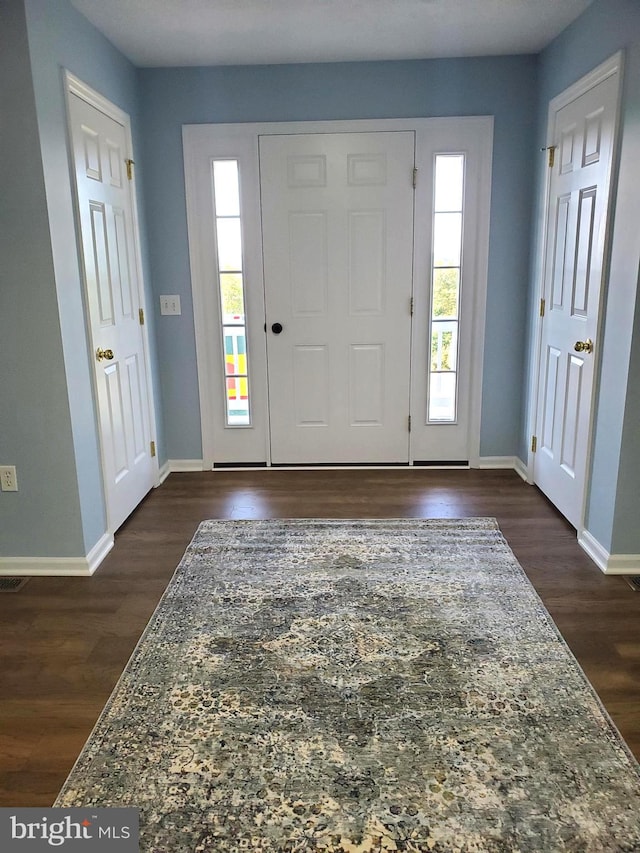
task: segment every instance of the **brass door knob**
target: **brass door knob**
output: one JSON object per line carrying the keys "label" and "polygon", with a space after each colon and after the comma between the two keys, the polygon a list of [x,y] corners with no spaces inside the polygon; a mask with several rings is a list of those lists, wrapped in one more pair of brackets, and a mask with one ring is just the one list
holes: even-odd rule
{"label": "brass door knob", "polygon": [[574,350],[579,352],[593,353],[593,343],[591,339],[587,339],[586,341],[577,341],[574,346]]}
{"label": "brass door knob", "polygon": [[112,360],[114,357],[114,353],[112,349],[106,349],[98,348],[96,351],[96,358],[98,362],[104,359],[108,360]]}

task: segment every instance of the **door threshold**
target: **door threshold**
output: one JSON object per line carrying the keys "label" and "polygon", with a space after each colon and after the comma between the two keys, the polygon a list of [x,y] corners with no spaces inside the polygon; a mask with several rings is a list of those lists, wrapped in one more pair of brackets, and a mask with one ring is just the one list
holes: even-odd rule
{"label": "door threshold", "polygon": [[274,470],[279,471],[322,471],[333,470],[337,471],[348,470],[421,470],[429,469],[434,470],[470,470],[469,462],[420,462],[412,463],[316,463],[304,464],[286,463],[269,465],[265,463],[215,463],[211,471],[217,472],[264,471]]}

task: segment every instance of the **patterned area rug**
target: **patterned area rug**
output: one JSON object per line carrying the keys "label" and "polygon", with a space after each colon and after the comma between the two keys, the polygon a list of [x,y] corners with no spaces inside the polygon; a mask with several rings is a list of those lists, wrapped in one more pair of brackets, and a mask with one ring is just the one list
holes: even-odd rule
{"label": "patterned area rug", "polygon": [[206,521],[200,527],[55,805],[138,806],[141,810],[142,853],[237,853],[378,853],[382,851],[454,853],[598,853],[640,850],[640,772],[492,519],[326,521]]}

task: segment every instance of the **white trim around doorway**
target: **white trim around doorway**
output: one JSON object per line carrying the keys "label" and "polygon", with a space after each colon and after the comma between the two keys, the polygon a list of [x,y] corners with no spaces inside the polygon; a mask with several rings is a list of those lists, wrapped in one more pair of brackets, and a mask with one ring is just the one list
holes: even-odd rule
{"label": "white trim around doorway", "polygon": [[[148,323],[150,312],[144,284],[144,274],[140,239],[139,212],[136,181],[134,170],[129,186],[134,243],[132,254],[135,264],[139,306],[143,309],[145,321],[141,328],[144,361],[143,366],[146,378],[147,392],[147,413],[150,438],[156,441],[157,427],[150,356],[150,347]],[[66,125],[71,187],[75,187],[75,178],[73,172],[73,154],[70,101],[73,94],[124,127],[127,150],[127,157],[134,161],[133,144],[130,116],[120,108],[68,70],[62,69],[66,110]],[[103,499],[107,521],[107,529],[104,535],[112,544],[115,531],[109,519],[108,504],[103,486]],[[77,240],[81,242],[77,193],[72,191]],[[152,457],[154,486],[159,486],[161,482],[158,456]],[[97,548],[100,555],[98,563],[90,562],[90,573],[92,573],[109,549],[99,548],[99,542],[92,551],[92,555]],[[101,468],[104,472],[105,461],[99,425],[96,421],[96,430],[99,440]],[[89,323],[85,298],[83,293],[87,338],[90,342]],[[95,384],[92,379],[92,391],[95,400],[96,394]]]}
{"label": "white trim around doorway", "polygon": [[[624,51],[618,51],[556,96],[549,102],[547,114],[546,145],[545,152],[552,146],[556,113],[613,75],[618,75],[618,88],[614,122],[614,135],[609,182],[609,209],[605,226],[604,261],[598,320],[598,339],[600,339],[606,312],[606,292],[608,281],[608,264],[614,206],[615,180],[618,156],[618,144],[624,63]],[[578,541],[601,569],[606,572],[610,556],[585,528],[585,522],[590,481],[595,411],[599,378],[600,354],[599,348],[596,354],[598,361],[594,378],[594,384],[589,421],[589,434],[585,467],[585,480],[580,519],[577,529]],[[533,321],[530,379],[531,392],[527,422],[527,441],[529,445],[526,462],[526,467],[529,477],[528,481],[535,485],[535,453],[529,440],[537,433],[542,336],[541,318],[535,309]],[[544,295],[545,287],[549,200],[551,185],[550,169],[545,168],[544,185],[540,190],[541,210],[538,226],[539,244],[535,275],[536,287],[534,307],[538,308]]]}
{"label": "white trim around doorway", "polygon": [[[211,258],[199,235],[213,233],[213,212],[207,210],[207,196],[211,194],[210,162],[214,158],[244,158],[248,167],[242,193],[245,244],[252,243],[246,262],[252,271],[253,298],[247,304],[247,332],[262,330],[265,321],[258,157],[258,140],[261,135],[274,134],[372,133],[388,131],[413,131],[416,135],[416,165],[419,171],[415,200],[414,245],[423,249],[414,254],[414,296],[418,296],[416,281],[429,281],[430,271],[431,205],[432,181],[421,182],[420,168],[426,168],[434,151],[469,151],[474,161],[476,172],[472,188],[474,224],[470,239],[473,249],[467,273],[474,283],[468,397],[468,433],[466,437],[466,459],[471,467],[480,467],[480,432],[486,295],[488,273],[489,222],[493,136],[493,116],[472,116],[465,117],[338,121],[189,125],[183,126],[183,140],[188,229],[200,402],[203,470],[212,470],[217,457],[212,425],[220,412],[214,368],[219,335],[210,322],[218,310],[214,300],[218,298],[211,283]],[[255,435],[259,449],[250,458],[234,460],[271,465],[268,424],[266,344],[264,338],[254,333],[252,349],[254,410],[261,422]],[[416,364],[427,357],[426,331],[414,323],[412,359]],[[414,416],[424,409],[414,371],[411,404],[412,434],[421,421]],[[429,459],[422,451],[411,455],[409,461]],[[416,298],[416,314],[420,303]]]}

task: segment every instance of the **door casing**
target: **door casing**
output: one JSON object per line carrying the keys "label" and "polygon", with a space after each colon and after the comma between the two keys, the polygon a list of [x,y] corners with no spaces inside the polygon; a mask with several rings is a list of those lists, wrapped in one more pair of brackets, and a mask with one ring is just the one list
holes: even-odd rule
{"label": "door casing", "polygon": [[[414,320],[412,340],[412,365],[426,364],[429,356],[426,328],[420,328],[417,319],[427,317],[429,295],[425,286],[416,287],[415,282],[430,282],[433,182],[427,175],[432,174],[434,153],[465,153],[474,167],[469,185],[471,204],[466,216],[470,225],[465,237],[465,273],[474,284],[470,312],[473,321],[468,340],[469,354],[468,386],[464,389],[468,402],[468,417],[458,440],[464,444],[470,466],[479,466],[482,378],[487,280],[493,137],[493,116],[468,117],[203,125],[183,125],[186,198],[201,419],[203,469],[209,470],[221,459],[271,465],[269,449],[266,346],[263,331],[265,317],[258,149],[258,137],[271,134],[373,133],[387,131],[415,131],[417,179],[415,194],[414,239]],[[222,371],[217,368],[220,357],[219,330],[212,319],[219,316],[218,296],[211,284],[216,277],[210,244],[213,227],[210,169],[212,159],[236,158],[242,163],[242,204],[246,280],[252,282],[252,298],[247,301],[247,326],[253,406],[257,415],[249,453],[246,427],[223,428]],[[453,430],[451,425],[426,427],[426,386],[423,373],[412,369],[410,413],[412,425],[410,463],[431,457],[420,444],[420,435],[431,429],[432,442],[438,430]],[[218,419],[216,444],[212,425]]]}

